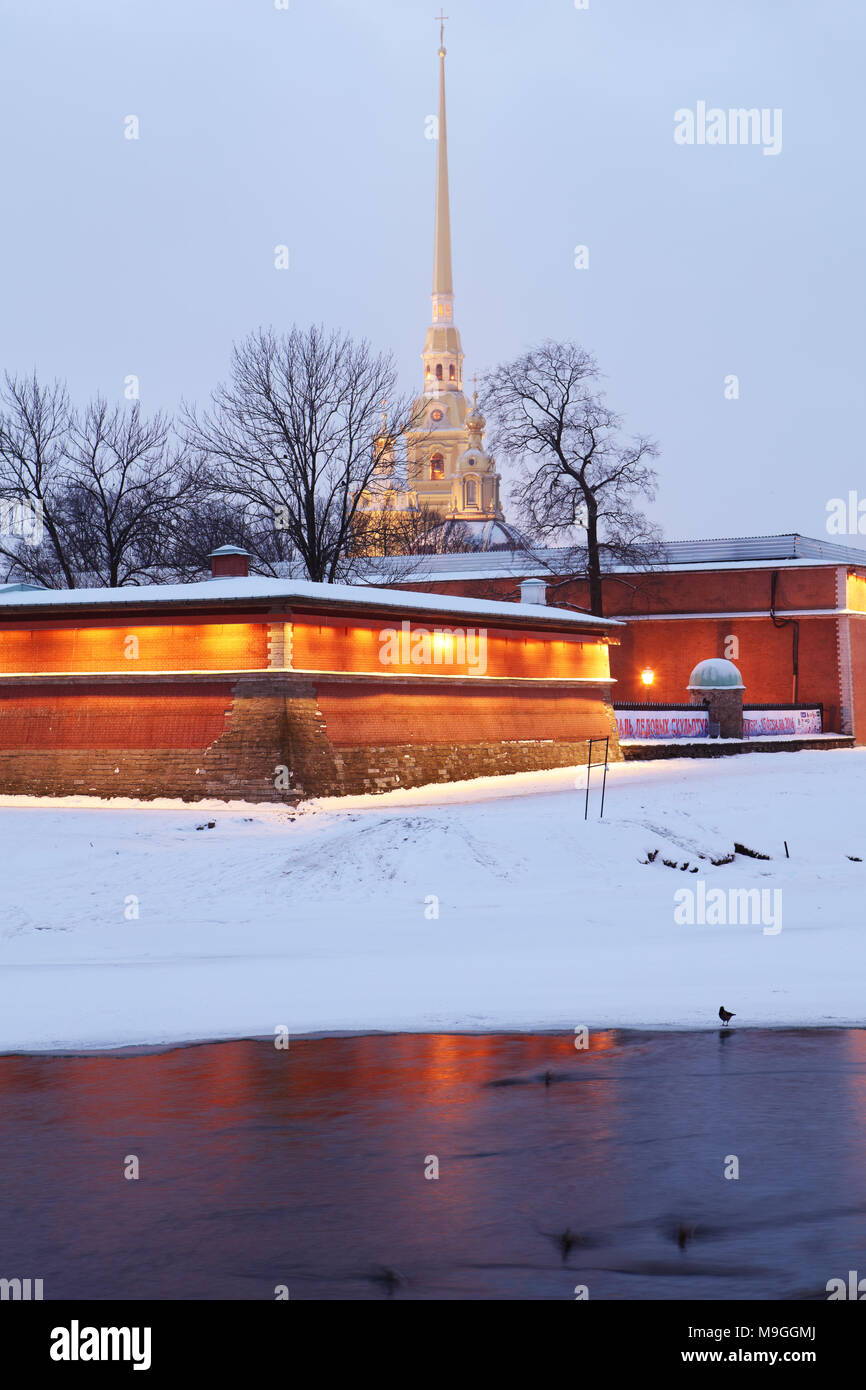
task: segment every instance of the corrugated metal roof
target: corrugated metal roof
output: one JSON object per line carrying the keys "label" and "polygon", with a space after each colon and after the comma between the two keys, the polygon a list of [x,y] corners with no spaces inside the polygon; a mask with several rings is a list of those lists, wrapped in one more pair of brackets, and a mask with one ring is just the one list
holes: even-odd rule
{"label": "corrugated metal roof", "polygon": [[[683,566],[745,565],[815,561],[826,564],[848,564],[866,567],[866,550],[793,533],[780,535],[664,542],[664,556],[652,568],[668,569]],[[404,582],[415,582],[494,578],[520,578],[525,576],[564,573],[563,562],[576,553],[572,548],[536,548],[530,551],[478,552],[407,558]],[[396,582],[400,562],[394,556],[386,562],[388,579]],[[371,583],[376,583],[375,564],[364,577]],[[611,572],[625,570],[625,566],[608,566]]]}
{"label": "corrugated metal roof", "polygon": [[706,563],[715,560],[726,563],[747,560],[798,559],[817,559],[832,563],[866,564],[866,550],[793,533],[780,535],[665,542],[669,564]]}

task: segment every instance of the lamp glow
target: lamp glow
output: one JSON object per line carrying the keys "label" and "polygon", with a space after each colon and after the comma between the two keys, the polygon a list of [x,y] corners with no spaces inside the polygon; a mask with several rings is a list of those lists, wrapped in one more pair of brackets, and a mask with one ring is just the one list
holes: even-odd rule
{"label": "lamp glow", "polygon": [[653,668],[646,667],[640,672],[642,684],[650,687],[654,682],[655,674]]}

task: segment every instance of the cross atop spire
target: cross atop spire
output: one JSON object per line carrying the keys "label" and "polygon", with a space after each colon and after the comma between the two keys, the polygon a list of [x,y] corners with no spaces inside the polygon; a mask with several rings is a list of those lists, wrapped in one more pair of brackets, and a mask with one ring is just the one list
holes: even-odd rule
{"label": "cross atop spire", "polygon": [[[441,10],[439,15],[435,17],[440,23],[440,50],[444,50],[444,23],[448,18]],[[444,56],[444,52],[440,52],[440,56]]]}

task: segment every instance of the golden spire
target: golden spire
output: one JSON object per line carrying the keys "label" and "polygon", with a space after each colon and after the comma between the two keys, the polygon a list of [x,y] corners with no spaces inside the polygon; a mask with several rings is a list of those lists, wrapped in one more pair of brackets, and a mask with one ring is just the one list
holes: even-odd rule
{"label": "golden spire", "polygon": [[445,79],[444,14],[437,16],[440,26],[440,43],[439,102],[434,230],[434,259],[431,321],[427,330],[422,358],[424,365],[424,390],[436,394],[447,392],[462,394],[462,367],[463,357],[459,333],[454,324],[447,141]]}
{"label": "golden spire", "polygon": [[438,133],[433,291],[434,301],[434,319],[437,318],[437,296],[451,297],[453,293],[451,255],[450,216],[447,151],[445,72],[444,21],[447,17],[440,13],[440,40],[439,55],[440,63]]}

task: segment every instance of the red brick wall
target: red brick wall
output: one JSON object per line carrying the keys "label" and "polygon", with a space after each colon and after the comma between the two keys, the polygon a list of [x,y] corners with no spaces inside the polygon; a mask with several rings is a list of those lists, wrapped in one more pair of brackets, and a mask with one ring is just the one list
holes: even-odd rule
{"label": "red brick wall", "polygon": [[[770,569],[755,570],[676,572],[641,575],[624,575],[619,579],[608,578],[604,584],[606,616],[615,617],[636,613],[766,611],[771,607],[772,573]],[[835,569],[826,567],[813,569],[779,569],[775,596],[775,609],[836,608]]]}
{"label": "red brick wall", "polygon": [[[122,672],[188,670],[241,670],[268,667],[267,624],[225,623],[138,625],[131,615],[128,626],[116,624],[88,627],[67,626],[25,628],[21,623],[0,628],[0,672],[29,674],[59,672]],[[137,638],[137,655],[127,656],[136,649],[126,639],[130,637]]]}
{"label": "red brick wall", "polygon": [[48,684],[22,690],[19,686],[0,687],[0,749],[19,749],[204,749],[223,733],[232,701],[232,685],[228,684],[197,686],[194,693],[180,691],[173,685],[124,688],[120,694],[94,684],[74,687]]}
{"label": "red brick wall", "polygon": [[[621,758],[611,711],[603,690],[532,687],[503,689],[491,684],[406,682],[383,689],[357,680],[310,680],[300,675],[276,672],[246,675],[224,684],[189,677],[138,683],[111,678],[34,684],[15,681],[0,686],[0,792],[23,794],[247,799],[281,801],[303,796],[348,794],[586,762],[588,737],[612,734],[611,759]],[[276,786],[278,768],[291,776]]]}
{"label": "red brick wall", "polygon": [[440,687],[435,694],[415,685],[395,690],[370,689],[349,683],[318,688],[317,695],[329,742],[336,748],[404,744],[446,745],[527,740],[577,740],[608,735],[610,722],[598,691],[583,693],[512,689],[504,693]]}
{"label": "red brick wall", "polygon": [[[383,633],[400,632],[400,614],[393,619],[340,621],[333,619],[296,617],[292,628],[292,663],[295,670],[421,674],[470,674],[473,665],[477,665],[478,646],[470,648],[471,662],[433,662],[429,667],[400,661],[382,664]],[[609,674],[606,644],[591,638],[486,626],[469,626],[462,630],[485,635],[485,664],[482,674],[500,677],[604,678]],[[433,615],[429,621],[413,618],[409,626],[410,639],[422,632],[431,633],[437,627],[457,629],[460,620],[437,620]],[[454,655],[445,648],[443,656]]]}
{"label": "red brick wall", "polygon": [[[669,572],[609,576],[602,582],[605,617],[623,617],[633,614],[765,611],[770,608],[772,569],[757,570]],[[776,608],[836,608],[835,567],[779,569],[776,591]],[[517,579],[510,578],[403,584],[399,587],[428,592],[432,590],[457,596],[517,601],[519,594]],[[551,606],[570,604],[587,609],[589,602],[588,586],[584,580],[561,581],[551,576],[548,589],[548,602]]]}
{"label": "red brick wall", "polygon": [[[686,686],[690,672],[698,661],[713,656],[724,656],[727,636],[739,638],[739,652],[734,660],[744,679],[746,703],[792,702],[793,696],[792,663],[793,624],[776,629],[770,619],[693,620],[632,622],[622,634],[620,646],[611,650],[611,671],[617,682],[613,689],[613,702],[640,699],[681,701],[687,699]],[[800,619],[799,670],[799,700],[824,703],[827,729],[838,729],[840,695],[836,643],[836,618]],[[655,671],[655,682],[649,689],[640,682],[640,672],[646,665]]]}

